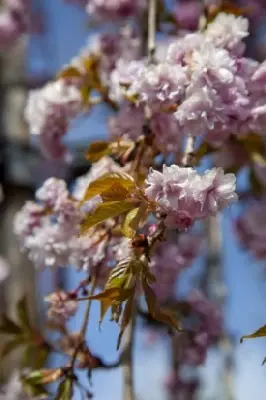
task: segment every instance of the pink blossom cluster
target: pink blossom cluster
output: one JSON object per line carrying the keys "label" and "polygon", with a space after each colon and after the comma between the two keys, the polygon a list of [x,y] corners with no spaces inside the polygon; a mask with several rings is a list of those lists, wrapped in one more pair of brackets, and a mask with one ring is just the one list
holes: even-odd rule
{"label": "pink blossom cluster", "polygon": [[202,245],[202,238],[198,235],[183,233],[178,236],[177,242],[166,241],[157,247],[156,251],[151,261],[151,269],[157,280],[154,285],[154,289],[158,300],[160,303],[164,303],[175,297],[176,284],[181,272],[190,266],[199,254],[201,243]]}
{"label": "pink blossom cluster", "polygon": [[236,185],[236,179],[234,174],[225,174],[221,168],[215,168],[206,171],[201,176],[195,169],[182,167],[175,165],[168,167],[164,165],[162,172],[151,169],[146,181],[147,186],[145,192],[149,200],[155,202],[157,212],[164,216],[166,226],[172,228],[185,229],[190,227],[195,220],[205,218],[211,215],[214,215],[237,200],[237,194],[235,193]]}
{"label": "pink blossom cluster", "polygon": [[200,382],[196,379],[191,380],[183,379],[177,375],[175,371],[171,371],[169,375],[166,378],[164,383],[167,390],[171,395],[176,396],[177,394],[181,397],[179,398],[186,398],[190,399],[194,397],[199,387]]}
{"label": "pink blossom cluster", "polygon": [[[111,76],[111,97],[120,103],[125,98],[133,98],[138,107],[148,106],[153,113],[158,111],[172,113],[177,122],[176,131],[176,137],[183,135],[203,136],[213,144],[223,144],[230,134],[244,134],[254,130],[264,136],[265,114],[264,106],[265,100],[264,82],[265,78],[265,62],[261,64],[254,60],[244,57],[245,44],[243,40],[248,36],[248,19],[228,14],[220,13],[213,22],[209,24],[205,32],[191,33],[177,39],[169,46],[166,59],[155,65],[146,65],[145,61],[134,61],[127,63],[123,60],[118,60],[116,67]],[[163,134],[168,139],[166,130]]]}
{"label": "pink blossom cluster", "polygon": [[49,303],[48,317],[51,319],[63,324],[67,321],[73,316],[75,315],[78,307],[77,302],[73,299],[71,299],[67,293],[61,290],[60,291],[54,292],[44,298],[45,301]]}
{"label": "pink blossom cluster", "polygon": [[95,55],[99,58],[100,64],[99,66],[101,79],[103,84],[108,86],[111,72],[115,68],[117,60],[120,59],[124,60],[128,62],[140,58],[141,46],[140,38],[137,32],[129,25],[124,25],[116,32],[106,32],[94,36],[88,47],[86,51]]}
{"label": "pink blossom cluster", "polygon": [[237,219],[236,224],[236,231],[241,244],[247,249],[248,249],[255,258],[259,260],[266,260],[266,205],[265,201],[261,201],[253,204],[248,207],[241,216]]}
{"label": "pink blossom cluster", "polygon": [[133,0],[135,1],[129,0],[88,0],[86,9],[89,15],[93,16],[94,18],[106,20],[113,20],[122,19],[134,16],[146,7],[146,0]]}
{"label": "pink blossom cluster", "polygon": [[62,138],[68,130],[71,120],[75,118],[78,114],[82,112],[83,106],[82,97],[80,92],[76,86],[68,83],[65,79],[61,79],[54,82],[50,82],[41,89],[36,89],[31,91],[28,98],[28,102],[25,111],[25,118],[29,125],[31,134],[38,136],[42,150],[47,157],[52,158],[62,158],[66,156],[66,148],[62,142]]}
{"label": "pink blossom cluster", "polygon": [[[145,134],[144,128],[146,123],[144,108],[143,107],[139,107],[129,102],[124,102],[121,106],[120,110],[116,116],[112,116],[109,120],[109,132],[111,139],[115,140],[119,138],[128,139],[135,141]],[[156,112],[152,114],[150,121],[150,129],[153,136],[153,143],[158,150],[164,154],[174,153],[176,154],[181,151],[184,137],[183,136],[179,129],[178,123],[172,114],[161,112]]]}
{"label": "pink blossom cluster", "polygon": [[14,44],[17,40],[20,37],[29,30],[30,26],[30,0],[8,0],[6,5],[0,13],[0,49],[4,50],[8,48]]}
{"label": "pink blossom cluster", "polygon": [[178,333],[179,339],[182,343],[179,355],[181,365],[197,366],[201,365],[205,362],[208,349],[215,343],[222,331],[222,318],[218,306],[207,298],[200,290],[194,290],[188,297],[188,304],[190,305],[191,309],[186,321],[184,322],[185,328],[188,333],[185,338],[182,333]]}
{"label": "pink blossom cluster", "polygon": [[[122,170],[111,158],[106,157],[93,165],[88,174],[77,179],[73,192],[69,192],[65,182],[59,179],[53,178],[46,180],[36,193],[36,202],[28,201],[16,215],[14,221],[14,231],[18,238],[22,250],[26,251],[32,262],[39,268],[48,267],[63,267],[70,265],[97,275],[98,285],[103,285],[108,275],[109,266],[113,266],[112,263],[125,256],[128,245],[127,240],[123,247],[123,239],[114,237],[110,240],[103,230],[90,229],[86,235],[79,236],[80,224],[87,213],[92,211],[101,200],[101,196],[96,196],[80,207],[79,202],[84,195],[86,189],[91,182],[107,172],[117,172]],[[119,248],[123,248],[123,255],[119,252]]]}
{"label": "pink blossom cluster", "polygon": [[109,77],[116,64],[116,60],[120,59],[127,62],[140,56],[140,40],[134,29],[128,26],[122,28],[116,33],[104,33],[97,35],[83,48],[78,56],[74,58],[66,68],[71,67],[75,68],[78,72],[79,76],[65,76],[53,82],[47,83],[43,88],[30,91],[25,111],[25,119],[28,124],[31,134],[38,136],[39,142],[44,155],[52,159],[68,159],[68,153],[63,141],[64,136],[71,126],[71,122],[84,111],[88,111],[89,107],[85,105],[82,95],[82,89],[87,83],[89,72],[86,67],[86,62],[90,57],[94,57],[98,62],[98,73],[103,87],[108,85]]}

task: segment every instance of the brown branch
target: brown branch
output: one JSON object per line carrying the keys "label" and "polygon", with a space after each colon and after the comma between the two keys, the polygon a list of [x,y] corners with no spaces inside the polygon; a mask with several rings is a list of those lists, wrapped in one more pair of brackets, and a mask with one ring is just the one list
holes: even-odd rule
{"label": "brown branch", "polygon": [[148,63],[150,64],[155,63],[155,59],[154,59],[156,47],[155,45],[156,27],[156,22],[157,4],[157,0],[149,0],[148,19]]}
{"label": "brown branch", "polygon": [[182,161],[182,165],[186,167],[188,167],[192,165],[193,163],[194,153],[195,141],[195,137],[191,135],[188,135],[186,143],[186,146],[184,151],[184,155]]}
{"label": "brown branch", "polygon": [[[214,301],[219,305],[221,310],[223,310],[226,294],[223,287],[217,289],[217,285],[223,286],[223,280],[221,267],[222,263],[222,256],[221,252],[222,242],[221,227],[219,215],[209,218],[206,222],[206,226],[205,230],[208,244],[208,252],[206,258],[206,265],[204,273],[201,280],[201,286],[204,292]],[[233,349],[233,344],[229,334],[225,333],[220,341],[219,346],[222,350],[222,354],[224,354],[224,369],[222,378],[224,382],[224,395],[226,400],[234,400],[233,377],[233,359],[232,355]]]}
{"label": "brown branch", "polygon": [[123,350],[120,361],[122,365],[124,378],[123,381],[124,386],[123,391],[123,400],[135,400],[134,385],[133,360],[133,352],[135,339],[135,335],[136,313],[134,309],[133,311],[131,320],[126,329],[124,336],[124,341]]}

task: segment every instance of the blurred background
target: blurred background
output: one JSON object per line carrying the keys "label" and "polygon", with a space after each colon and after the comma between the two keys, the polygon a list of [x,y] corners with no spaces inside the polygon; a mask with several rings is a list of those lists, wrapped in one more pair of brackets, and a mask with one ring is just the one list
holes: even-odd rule
{"label": "blurred background", "polygon": [[[21,254],[12,231],[12,222],[14,215],[27,199],[31,199],[36,189],[47,177],[54,176],[64,178],[70,183],[78,176],[87,171],[88,166],[82,156],[84,150],[90,141],[106,137],[105,120],[109,110],[99,106],[86,121],[80,121],[67,136],[68,145],[73,151],[73,162],[67,165],[59,162],[49,162],[42,157],[36,145],[31,139],[23,118],[23,113],[28,89],[41,86],[55,75],[58,70],[72,58],[87,41],[88,32],[94,33],[94,29],[89,26],[85,13],[79,8],[59,0],[33,0],[33,9],[37,26],[30,39],[21,38],[13,48],[0,55],[0,102],[1,106],[0,155],[0,177],[4,195],[0,208],[0,253],[1,259],[0,282],[0,312],[14,313],[15,305],[22,294],[26,293],[32,319],[38,325],[42,320],[42,297],[53,290],[56,278],[63,287],[67,288],[80,278],[74,271],[68,270],[36,272],[26,256]],[[240,250],[229,218],[225,215],[222,220],[223,231],[222,258],[224,262],[224,269],[214,283],[220,287],[216,290],[224,290],[224,282],[226,287],[226,301],[224,309],[225,322],[231,339],[221,352],[211,351],[206,364],[200,371],[203,383],[199,395],[199,400],[264,400],[266,391],[266,366],[260,366],[266,354],[266,339],[248,341],[240,346],[239,339],[243,334],[251,332],[266,323],[266,284],[263,266],[256,264],[247,254]],[[168,398],[165,383],[165,378],[169,370],[169,349],[167,337],[152,338],[139,321],[139,326],[135,348],[136,392],[138,400],[163,400]],[[107,320],[98,332],[98,305],[94,304],[88,340],[92,348],[108,362],[114,361],[117,356],[115,349],[117,333],[117,327]],[[96,400],[120,400],[122,383],[121,370],[94,372],[92,390]],[[266,40],[265,19],[254,30],[249,46],[259,59],[265,59]],[[16,352],[10,355],[5,362],[5,368],[0,369],[0,379],[6,379],[15,368],[20,355]],[[82,307],[73,322],[73,331],[79,327],[82,311]],[[178,290],[182,292],[188,290],[185,278]],[[191,273],[201,267],[199,262],[192,268]],[[50,363],[59,363],[56,358]]]}

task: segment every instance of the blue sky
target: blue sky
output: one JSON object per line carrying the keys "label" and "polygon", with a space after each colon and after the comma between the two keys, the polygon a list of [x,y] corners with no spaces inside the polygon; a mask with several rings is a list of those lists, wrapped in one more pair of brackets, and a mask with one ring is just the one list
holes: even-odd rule
{"label": "blue sky", "polygon": [[[251,260],[248,255],[240,251],[236,242],[229,219],[225,218],[223,224],[223,230],[225,234],[225,240],[223,252],[224,262],[224,272],[229,294],[226,310],[226,324],[230,332],[236,336],[237,342],[235,350],[236,369],[235,388],[235,400],[264,400],[266,391],[266,366],[262,367],[261,363],[266,354],[266,339],[251,340],[239,345],[239,339],[241,335],[251,332],[266,323],[266,282],[262,269]],[[44,72],[52,74],[69,60],[85,42],[88,30],[86,18],[82,12],[76,8],[69,5],[63,5],[63,0],[35,0],[43,8],[45,15],[45,22],[48,29],[45,38],[33,40],[29,50],[29,71],[34,74]],[[138,331],[137,343],[135,351],[136,391],[139,400],[162,400],[167,399],[162,386],[164,376],[168,367],[167,360],[167,337],[150,347],[145,346],[142,332]],[[108,361],[114,360],[116,356],[115,350],[117,333],[117,327],[108,320],[102,324],[101,334],[98,330],[98,305],[94,304],[92,312],[92,319],[89,326],[88,340],[91,347]],[[106,373],[97,372],[93,376],[93,388],[96,400],[122,400],[121,393],[122,382],[121,371],[111,371]],[[79,141],[86,143],[96,137],[105,137],[105,128],[101,118],[105,115],[105,110],[99,109],[85,124],[81,124],[68,135],[68,141],[72,143]],[[218,400],[217,387],[220,377],[220,372],[216,357],[210,355],[207,364],[202,370],[206,383],[207,391],[201,399],[208,400]],[[79,278],[71,271],[68,276],[68,283],[74,286],[74,281]],[[72,326],[74,330],[79,328],[82,309]]]}

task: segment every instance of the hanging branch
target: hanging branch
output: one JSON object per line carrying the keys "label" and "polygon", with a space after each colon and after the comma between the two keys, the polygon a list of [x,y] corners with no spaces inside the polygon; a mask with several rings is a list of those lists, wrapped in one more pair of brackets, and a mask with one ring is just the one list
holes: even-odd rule
{"label": "hanging branch", "polygon": [[[133,353],[135,337],[136,313],[135,308],[132,313],[132,317],[130,322],[126,329],[124,336],[124,344],[123,351],[121,359],[123,367],[124,383],[124,387],[123,400],[135,400],[134,385],[133,360]],[[155,63],[154,57],[156,48],[155,44],[156,26],[157,0],[149,0],[148,15],[148,26],[147,39],[143,36],[143,47],[144,49],[147,42],[148,62],[150,64]],[[146,110],[148,118],[150,113]],[[143,30],[144,33],[147,30]]]}
{"label": "hanging branch", "polygon": [[155,44],[156,28],[156,22],[157,4],[157,0],[149,0],[148,22],[148,63],[150,64],[155,63],[154,57],[156,48]]}
{"label": "hanging branch", "polygon": [[[205,271],[202,277],[201,286],[205,293],[211,298],[223,309],[226,295],[222,286],[223,286],[221,274],[221,267],[222,263],[221,256],[222,239],[220,219],[218,215],[208,219],[205,226],[208,246],[208,251],[206,261]],[[232,354],[233,346],[230,338],[227,334],[222,340],[220,344],[221,350],[225,353],[224,368],[224,374],[223,378],[224,382],[224,395],[226,400],[234,400],[232,381],[233,383],[232,375],[233,363]],[[217,284],[222,287],[218,288],[217,289]]]}
{"label": "hanging branch", "polygon": [[123,352],[121,356],[121,361],[123,368],[124,383],[123,396],[124,400],[135,400],[134,385],[133,359],[133,353],[135,337],[136,313],[133,311],[131,321],[126,329],[124,336],[124,341]]}
{"label": "hanging branch", "polygon": [[182,165],[186,167],[191,166],[193,163],[194,153],[195,141],[195,137],[191,135],[188,135],[184,152],[184,155],[182,161]]}

